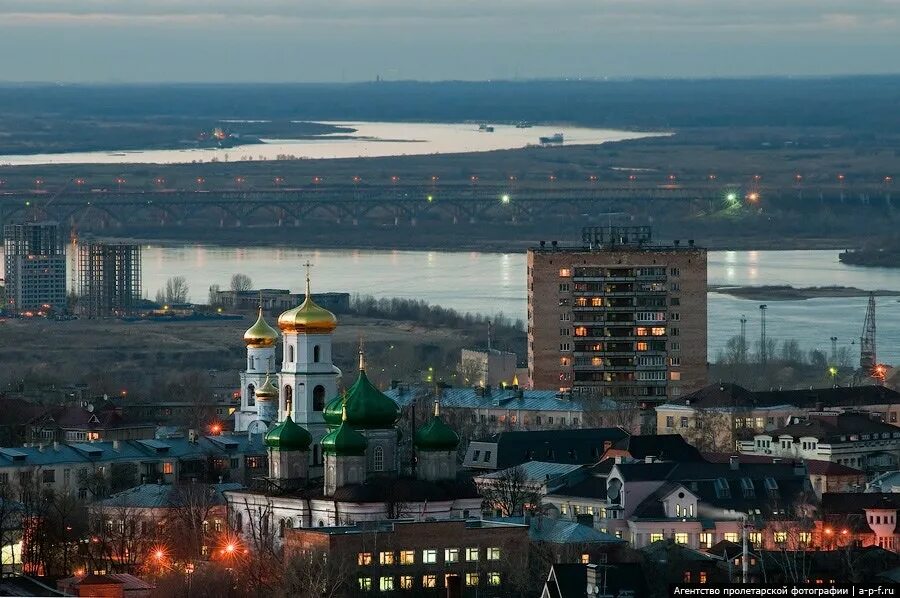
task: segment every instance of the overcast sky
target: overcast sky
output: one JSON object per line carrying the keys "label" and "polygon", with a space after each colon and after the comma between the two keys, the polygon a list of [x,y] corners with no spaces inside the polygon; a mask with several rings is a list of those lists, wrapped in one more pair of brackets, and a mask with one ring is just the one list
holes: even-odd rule
{"label": "overcast sky", "polygon": [[376,78],[426,80],[555,77],[681,77],[900,73],[900,0],[0,0],[0,80],[109,82],[154,81],[352,81]]}

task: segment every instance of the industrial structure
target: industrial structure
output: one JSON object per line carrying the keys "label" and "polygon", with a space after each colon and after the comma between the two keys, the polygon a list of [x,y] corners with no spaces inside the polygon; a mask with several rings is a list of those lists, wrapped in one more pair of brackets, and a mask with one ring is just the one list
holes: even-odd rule
{"label": "industrial structure", "polygon": [[65,243],[57,222],[47,221],[4,225],[3,229],[5,256],[5,309],[14,314],[29,315],[66,310],[66,266]]}
{"label": "industrial structure", "polygon": [[81,315],[89,317],[105,317],[129,315],[135,311],[141,298],[141,248],[139,244],[131,243],[88,240],[79,242],[77,262],[78,284],[78,310]]}
{"label": "industrial structure", "polygon": [[707,252],[690,241],[686,244],[653,245],[650,227],[608,227],[583,229],[583,246],[574,248],[544,243],[528,250],[528,367],[533,388],[581,392],[599,396],[650,403],[662,402],[703,386],[706,382],[707,352]]}

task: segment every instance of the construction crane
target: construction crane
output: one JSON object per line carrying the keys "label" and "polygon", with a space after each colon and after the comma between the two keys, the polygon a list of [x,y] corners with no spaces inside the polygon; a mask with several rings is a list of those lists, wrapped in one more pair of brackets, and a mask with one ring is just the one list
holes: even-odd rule
{"label": "construction crane", "polygon": [[862,334],[860,338],[860,368],[865,372],[871,372],[877,364],[876,347],[875,297],[874,293],[870,293]]}

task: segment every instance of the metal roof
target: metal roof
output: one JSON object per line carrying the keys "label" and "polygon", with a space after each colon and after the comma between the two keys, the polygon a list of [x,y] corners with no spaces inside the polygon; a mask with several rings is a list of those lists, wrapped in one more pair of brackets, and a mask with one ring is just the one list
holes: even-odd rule
{"label": "metal roof", "polygon": [[[443,388],[441,392],[440,405],[449,408],[480,409],[503,409],[529,411],[611,411],[621,409],[621,405],[610,399],[592,399],[586,408],[586,403],[575,397],[569,397],[552,390],[504,389],[492,389],[486,392],[476,388]],[[384,392],[402,407],[407,406],[415,399],[421,396],[426,389],[398,387]]]}
{"label": "metal roof", "polygon": [[[541,482],[563,476],[585,467],[583,464],[574,464],[558,463],[538,461],[530,461],[515,467],[520,467],[523,471],[524,476],[528,481]],[[503,477],[506,472],[514,468],[507,468],[507,469],[489,473],[479,477],[486,479],[494,479]]]}

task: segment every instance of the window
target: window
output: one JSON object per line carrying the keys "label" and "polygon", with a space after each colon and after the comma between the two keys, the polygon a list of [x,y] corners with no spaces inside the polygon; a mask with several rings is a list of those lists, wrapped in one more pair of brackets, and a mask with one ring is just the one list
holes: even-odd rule
{"label": "window", "polygon": [[164,462],[163,465],[163,474],[167,475],[171,475],[174,474],[174,464],[171,462]]}
{"label": "window", "polygon": [[782,544],[787,541],[787,531],[775,531],[774,534],[774,539],[775,543]]}
{"label": "window", "polygon": [[749,540],[754,546],[759,547],[762,545],[762,532],[751,532],[747,535]]}
{"label": "window", "polygon": [[680,419],[680,427],[683,428],[687,428],[689,427],[689,423],[688,417],[682,416]]}
{"label": "window", "polygon": [[239,459],[235,457],[230,459],[230,464],[229,464],[231,469],[238,469],[239,467]]}
{"label": "window", "polygon": [[472,587],[473,586],[477,586],[479,583],[479,573],[466,573],[465,580],[466,586]]}
{"label": "window", "polygon": [[365,591],[370,591],[372,588],[372,578],[368,577],[358,577],[358,586],[360,590]]}
{"label": "window", "polygon": [[400,589],[412,589],[413,585],[413,576],[400,576]]}
{"label": "window", "polygon": [[667,416],[666,419],[666,427],[670,428],[674,428],[674,416]]}
{"label": "window", "polygon": [[640,342],[635,343],[635,350],[638,351],[647,351],[650,345],[646,342],[642,341]]}
{"label": "window", "polygon": [[319,412],[323,411],[325,407],[325,396],[326,392],[324,386],[318,384],[313,391],[313,410]]}
{"label": "window", "polygon": [[45,483],[55,483],[55,470],[50,469],[42,471],[42,481]]}
{"label": "window", "polygon": [[699,574],[699,583],[702,584],[706,584],[707,582],[707,573],[704,571],[700,571]]}
{"label": "window", "polygon": [[415,563],[414,555],[414,551],[410,550],[403,550],[405,551],[400,551],[399,555],[400,565],[411,565]]}
{"label": "window", "polygon": [[723,536],[725,540],[729,542],[736,543],[738,542],[738,533],[736,532],[726,532]]}
{"label": "window", "polygon": [[380,472],[384,470],[384,452],[383,447],[379,446],[375,446],[373,453],[373,471]]}
{"label": "window", "polygon": [[680,319],[680,314],[677,312],[673,312],[671,313],[670,314],[670,321],[679,321]]}
{"label": "window", "polygon": [[[654,336],[664,336],[665,334],[665,328],[663,327],[652,327],[651,330],[651,335]],[[673,329],[673,334],[675,334],[674,331],[676,329]]]}
{"label": "window", "polygon": [[379,589],[384,592],[387,591],[394,591],[394,580],[393,576],[384,576],[380,578],[379,585]]}
{"label": "window", "polygon": [[436,588],[436,575],[424,575],[422,580],[422,584],[423,588]]}
{"label": "window", "polygon": [[489,462],[491,458],[492,451],[485,451],[485,453],[483,461],[485,462]]}
{"label": "window", "polygon": [[798,535],[798,541],[803,544],[807,544],[810,543],[811,539],[811,532],[799,532]]}
{"label": "window", "polygon": [[684,532],[677,532],[674,537],[677,544],[682,544],[686,545],[689,541],[689,534]]}
{"label": "window", "polygon": [[426,549],[422,551],[422,562],[428,564],[432,564],[436,563],[437,559],[437,551],[434,549]]}
{"label": "window", "polygon": [[589,564],[590,562],[590,555],[587,553],[583,553],[581,556],[581,564]]}
{"label": "window", "polygon": [[[295,349],[293,345],[289,345],[288,352],[288,362],[292,364],[295,360]],[[369,580],[370,584],[371,586],[371,580]]]}
{"label": "window", "polygon": [[459,562],[459,549],[455,548],[449,548],[445,550],[445,562],[450,563],[454,563]]}
{"label": "window", "polygon": [[670,372],[670,380],[675,381],[680,381],[681,379],[681,374],[680,372],[672,371],[674,372]]}
{"label": "window", "polygon": [[572,272],[570,268],[560,268],[559,272],[559,276],[562,277],[570,277],[572,276]]}
{"label": "window", "polygon": [[372,564],[372,553],[368,552],[359,552],[358,555],[358,566],[367,566]]}
{"label": "window", "polygon": [[691,572],[689,571],[684,571],[683,574],[683,582],[686,583],[690,583],[691,581]]}
{"label": "window", "polygon": [[569,284],[567,283],[560,283],[559,286],[559,291],[562,292],[568,292],[569,290]]}
{"label": "window", "polygon": [[319,363],[321,359],[321,350],[319,345],[315,345],[313,351],[313,362],[315,363]]}
{"label": "window", "polygon": [[499,572],[489,572],[488,575],[488,584],[492,586],[499,586],[501,583],[501,576]]}
{"label": "window", "polygon": [[393,551],[379,552],[379,563],[382,565],[393,565],[395,562],[395,556]]}
{"label": "window", "polygon": [[489,547],[486,552],[486,559],[490,561],[491,560],[500,560],[500,547]]}
{"label": "window", "polygon": [[650,536],[650,541],[651,543],[663,540],[664,536],[662,533],[651,533]]}
{"label": "window", "polygon": [[467,562],[479,561],[479,548],[475,547],[466,548],[465,556]]}
{"label": "window", "polygon": [[709,532],[703,532],[699,534],[699,540],[700,548],[711,548],[713,544],[713,534]]}

